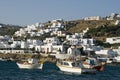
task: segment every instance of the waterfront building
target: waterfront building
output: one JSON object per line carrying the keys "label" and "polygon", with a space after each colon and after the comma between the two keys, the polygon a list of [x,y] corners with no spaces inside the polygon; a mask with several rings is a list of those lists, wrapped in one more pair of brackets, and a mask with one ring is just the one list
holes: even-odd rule
{"label": "waterfront building", "polygon": [[115,51],[111,50],[101,50],[99,51],[95,51],[96,55],[111,55],[115,56],[117,53]]}
{"label": "waterfront building", "polygon": [[77,49],[76,46],[72,45],[74,46],[69,47],[67,50],[67,54],[71,54],[76,55],[74,56],[80,55],[81,51],[80,53],[80,50]]}
{"label": "waterfront building", "polygon": [[112,44],[116,43],[120,43],[120,37],[112,37],[110,38],[106,38],[106,42]]}

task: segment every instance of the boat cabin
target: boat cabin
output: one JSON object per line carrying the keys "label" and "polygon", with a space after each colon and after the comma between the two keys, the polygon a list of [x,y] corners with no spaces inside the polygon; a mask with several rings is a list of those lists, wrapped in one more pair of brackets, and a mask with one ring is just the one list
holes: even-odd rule
{"label": "boat cabin", "polygon": [[75,61],[77,62],[67,61],[61,61],[57,64],[59,64],[63,66],[76,67],[82,67],[82,65],[80,61],[79,62]]}

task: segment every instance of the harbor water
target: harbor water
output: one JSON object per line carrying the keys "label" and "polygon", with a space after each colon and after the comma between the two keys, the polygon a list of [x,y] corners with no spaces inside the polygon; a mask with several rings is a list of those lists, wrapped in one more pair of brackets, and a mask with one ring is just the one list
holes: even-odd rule
{"label": "harbor water", "polygon": [[0,80],[120,80],[120,67],[119,65],[115,66],[109,65],[105,65],[105,70],[101,72],[97,72],[96,74],[83,74],[79,75],[75,74],[67,73],[61,71],[54,65],[56,64],[51,63],[47,62],[49,63],[45,63],[42,70],[36,69],[19,69],[16,64],[17,63],[13,62],[0,61]]}

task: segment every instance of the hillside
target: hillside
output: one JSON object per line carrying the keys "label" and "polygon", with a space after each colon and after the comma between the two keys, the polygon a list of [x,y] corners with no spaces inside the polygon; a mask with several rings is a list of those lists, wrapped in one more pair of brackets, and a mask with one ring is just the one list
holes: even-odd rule
{"label": "hillside", "polygon": [[106,37],[116,37],[120,36],[120,26],[116,26],[114,25],[115,21],[113,20],[106,20],[92,21],[79,20],[75,20],[73,21],[69,21],[65,22],[66,26],[66,30],[71,33],[77,33],[81,32],[87,28],[89,28],[88,33],[87,34],[96,39],[101,41],[105,41],[106,39]]}
{"label": "hillside", "polygon": [[96,21],[89,21],[79,20],[75,20],[73,21],[69,21],[65,22],[67,30],[69,31],[67,32],[72,32],[73,33],[77,32],[81,32],[81,31],[86,29],[87,28],[92,28],[99,27],[105,25],[106,26],[110,26],[114,25],[115,21],[102,20]]}
{"label": "hillside", "polygon": [[0,26],[0,36],[9,35],[13,35],[15,31],[19,30],[21,27],[22,26],[12,25],[6,24],[8,25],[4,24],[0,24],[1,28]]}
{"label": "hillside", "polygon": [[[86,29],[87,28],[89,28],[88,34],[92,37],[98,40],[105,41],[105,38],[108,37],[113,37],[120,36],[120,26],[116,26],[114,25],[115,21],[107,20],[91,21],[79,20],[76,20],[72,21],[64,21],[65,27],[66,25],[65,29],[67,32],[72,33],[79,33]],[[0,24],[2,27],[0,27],[0,35],[13,35],[15,31],[17,31],[22,27],[20,26],[10,25]],[[47,28],[47,26],[51,25],[50,21],[47,22],[43,24],[45,24],[44,28]]]}

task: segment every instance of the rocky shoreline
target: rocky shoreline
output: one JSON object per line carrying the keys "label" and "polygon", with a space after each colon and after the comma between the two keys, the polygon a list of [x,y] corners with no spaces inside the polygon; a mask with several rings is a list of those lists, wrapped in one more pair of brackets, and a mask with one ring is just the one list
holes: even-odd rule
{"label": "rocky shoreline", "polygon": [[4,59],[8,61],[13,61],[18,62],[16,61],[26,60],[30,58],[36,58],[40,60],[42,62],[56,62],[56,58],[55,57],[50,55],[46,56],[43,56],[39,54],[12,54],[8,53],[6,54],[0,53],[0,58]]}

